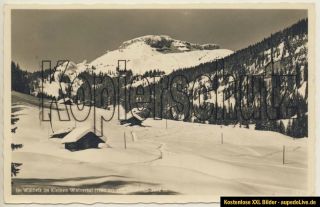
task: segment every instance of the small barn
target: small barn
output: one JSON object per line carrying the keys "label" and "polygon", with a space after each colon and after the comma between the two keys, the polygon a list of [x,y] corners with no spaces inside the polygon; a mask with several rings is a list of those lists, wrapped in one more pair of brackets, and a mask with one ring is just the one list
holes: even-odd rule
{"label": "small barn", "polygon": [[120,124],[122,124],[120,125],[129,124],[129,126],[139,125],[140,127],[142,124],[143,120],[136,117],[137,116],[133,116],[125,120],[120,120]]}
{"label": "small barn", "polygon": [[86,100],[82,103],[86,106],[94,106],[94,101],[90,100]]}
{"label": "small barn", "polygon": [[97,130],[95,135],[94,129],[86,127],[79,127],[74,129],[62,139],[62,143],[64,144],[65,148],[69,150],[70,151],[77,151],[82,150],[95,148],[99,148],[99,145],[106,142],[106,138],[103,136],[101,137],[97,135],[98,133],[100,135],[102,134],[98,131]]}
{"label": "small barn", "polygon": [[71,99],[69,98],[63,98],[65,99],[61,98],[63,99],[58,100],[58,104],[72,105],[73,103]]}
{"label": "small barn", "polygon": [[142,123],[144,120],[137,112],[133,110],[132,112],[127,113],[127,119],[123,120],[120,120],[120,124],[122,125],[127,124],[129,124],[129,126],[133,126],[135,125],[142,126]]}

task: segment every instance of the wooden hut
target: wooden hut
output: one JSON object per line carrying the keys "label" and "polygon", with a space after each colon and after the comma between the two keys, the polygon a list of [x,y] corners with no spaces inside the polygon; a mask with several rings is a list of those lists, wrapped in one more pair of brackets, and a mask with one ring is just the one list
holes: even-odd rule
{"label": "wooden hut", "polygon": [[101,143],[105,143],[107,139],[103,136],[99,136],[97,135],[102,135],[97,130],[95,134],[94,129],[86,127],[79,127],[74,129],[62,139],[62,143],[65,145],[65,149],[67,149],[71,151],[77,151],[82,150],[95,148],[99,148],[99,144]]}

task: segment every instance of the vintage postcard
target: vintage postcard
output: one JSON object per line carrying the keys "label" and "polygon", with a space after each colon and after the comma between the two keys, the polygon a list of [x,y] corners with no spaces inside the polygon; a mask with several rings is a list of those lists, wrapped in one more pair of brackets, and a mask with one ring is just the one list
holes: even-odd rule
{"label": "vintage postcard", "polygon": [[5,118],[4,162],[5,202],[10,203],[92,203],[96,202],[113,203],[168,203],[213,202],[219,201],[220,196],[249,195],[314,195],[315,91],[314,43],[315,18],[313,4],[283,4],[237,4],[153,5],[6,5],[5,12],[4,114]]}

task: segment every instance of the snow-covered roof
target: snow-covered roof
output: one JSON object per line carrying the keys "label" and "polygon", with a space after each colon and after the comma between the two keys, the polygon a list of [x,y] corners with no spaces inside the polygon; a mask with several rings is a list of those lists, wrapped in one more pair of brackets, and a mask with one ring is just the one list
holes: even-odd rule
{"label": "snow-covered roof", "polygon": [[72,102],[73,101],[69,98],[65,98],[63,99],[64,98],[58,100],[58,102],[59,104],[64,103],[68,101]]}
{"label": "snow-covered roof", "polygon": [[73,127],[70,128],[69,126],[68,128],[64,128],[62,129],[56,130],[51,134],[49,135],[51,136],[58,135],[56,134],[66,133],[71,131],[75,128]]}
{"label": "snow-covered roof", "polygon": [[130,117],[134,117],[141,121],[144,121],[144,117],[143,119],[139,114],[138,115],[139,111],[137,108],[133,108],[132,110],[127,113],[127,119],[132,118]]}
{"label": "snow-covered roof", "polygon": [[[94,129],[90,127],[78,127],[74,129],[67,135],[62,139],[62,143],[66,143],[75,142],[82,138],[85,135],[90,132],[94,133]],[[102,133],[98,130],[97,129],[95,135],[100,136],[101,134]],[[104,136],[99,138],[105,141],[106,139],[106,137]]]}
{"label": "snow-covered roof", "polygon": [[144,121],[144,119],[140,116],[138,114],[134,114],[133,117],[134,117],[141,121]]}

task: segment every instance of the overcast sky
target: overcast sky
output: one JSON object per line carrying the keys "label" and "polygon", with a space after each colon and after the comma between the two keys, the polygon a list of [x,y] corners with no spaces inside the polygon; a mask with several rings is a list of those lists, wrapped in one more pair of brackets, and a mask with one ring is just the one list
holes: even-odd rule
{"label": "overcast sky", "polygon": [[59,59],[68,59],[78,63],[85,60],[91,61],[105,53],[108,50],[112,50],[116,49],[125,41],[139,36],[163,34],[171,36],[173,38],[188,41],[194,43],[215,43],[226,49],[237,50],[259,41],[273,33],[293,24],[300,19],[307,17],[307,10],[12,10],[12,59],[20,64],[22,68],[30,71],[39,70],[41,61],[45,59],[55,61]]}

